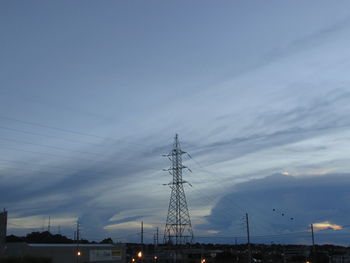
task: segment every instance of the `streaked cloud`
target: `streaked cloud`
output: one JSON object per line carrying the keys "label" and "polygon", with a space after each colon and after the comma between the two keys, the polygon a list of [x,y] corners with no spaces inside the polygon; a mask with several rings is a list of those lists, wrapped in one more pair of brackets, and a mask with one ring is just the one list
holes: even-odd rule
{"label": "streaked cloud", "polygon": [[220,233],[220,231],[214,230],[208,230],[207,233],[210,234],[216,234]]}
{"label": "streaked cloud", "polygon": [[[141,225],[140,221],[128,221],[130,222],[126,222],[117,224],[112,224],[104,226],[104,229],[107,230],[124,230],[141,229]],[[150,224],[145,224],[144,222],[143,227],[146,229],[155,229],[155,226],[154,226]]]}
{"label": "streaked cloud", "polygon": [[333,224],[328,221],[323,221],[325,222],[313,223],[314,230],[316,231],[328,229],[339,230],[343,229],[343,227],[341,225]]}
{"label": "streaked cloud", "polygon": [[[48,227],[48,222],[49,218],[45,215],[37,215],[35,216],[31,216],[18,218],[14,217],[10,217],[8,221],[9,229],[41,229],[44,225],[45,229]],[[50,223],[51,227],[71,227],[75,225],[77,221],[77,217],[55,217],[50,220]]]}

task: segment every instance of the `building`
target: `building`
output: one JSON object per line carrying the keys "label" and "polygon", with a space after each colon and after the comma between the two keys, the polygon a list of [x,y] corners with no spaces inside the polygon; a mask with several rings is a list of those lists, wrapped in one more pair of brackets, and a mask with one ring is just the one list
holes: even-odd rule
{"label": "building", "polygon": [[288,246],[288,245],[284,247],[283,250],[284,261],[293,263],[306,262],[309,257],[310,259],[310,248],[306,246]]}
{"label": "building", "polygon": [[334,255],[330,257],[330,262],[333,263],[350,263],[350,255]]}
{"label": "building", "polygon": [[6,212],[5,208],[3,212],[0,212],[0,257],[4,255],[6,244],[7,225],[7,210]]}
{"label": "building", "polygon": [[30,256],[47,258],[51,258],[53,263],[122,263],[126,262],[125,252],[126,250],[124,244],[79,244],[79,246],[76,244],[51,244],[29,243],[7,243],[6,256]]}

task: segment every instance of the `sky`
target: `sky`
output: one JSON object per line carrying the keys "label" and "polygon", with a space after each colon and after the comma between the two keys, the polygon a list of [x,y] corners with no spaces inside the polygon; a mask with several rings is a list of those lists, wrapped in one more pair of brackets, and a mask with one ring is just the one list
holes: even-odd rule
{"label": "sky", "polygon": [[184,163],[193,171],[184,173],[184,179],[193,185],[186,185],[185,190],[196,242],[229,243],[246,243],[244,216],[249,215],[252,243],[311,244],[310,225],[314,223],[316,243],[348,244],[349,225],[350,147],[350,73],[350,1],[280,1],[276,0],[194,1],[28,1],[6,0],[0,2],[0,207],[9,211],[8,233],[19,235],[48,229],[49,219],[51,232],[73,237],[76,221],[80,221],[82,238],[98,241],[108,237],[121,242],[137,242],[140,238],[140,224],[144,222],[146,242],[152,242],[157,226],[162,234],[165,225],[170,193],[170,175],[162,170],[170,166],[168,159],[161,156],[171,151],[175,134],[179,135],[182,149],[191,155],[183,155]]}

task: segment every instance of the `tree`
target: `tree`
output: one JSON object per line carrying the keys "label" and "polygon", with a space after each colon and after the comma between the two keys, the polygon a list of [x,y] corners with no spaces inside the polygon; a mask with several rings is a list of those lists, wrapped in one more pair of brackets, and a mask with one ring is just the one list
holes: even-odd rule
{"label": "tree", "polygon": [[104,244],[113,244],[113,240],[109,237],[104,239],[99,243]]}

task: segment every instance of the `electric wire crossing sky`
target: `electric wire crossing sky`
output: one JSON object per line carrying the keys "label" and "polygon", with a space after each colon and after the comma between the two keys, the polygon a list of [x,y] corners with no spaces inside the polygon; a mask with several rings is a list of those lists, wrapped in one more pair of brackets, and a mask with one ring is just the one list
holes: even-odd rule
{"label": "electric wire crossing sky", "polygon": [[182,173],[183,169],[189,169],[182,164],[182,155],[187,153],[181,150],[180,145],[177,134],[176,134],[174,142],[173,148],[169,154],[165,155],[169,158],[172,163],[172,167],[166,170],[173,176],[172,182],[168,184],[171,189],[171,193],[168,212],[164,234],[164,243],[174,244],[178,245],[188,243],[193,241],[193,232],[188,208],[185,195],[183,184],[187,182],[182,179]]}

